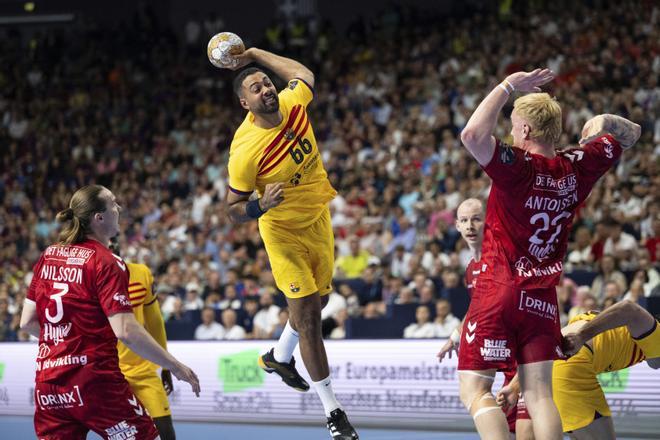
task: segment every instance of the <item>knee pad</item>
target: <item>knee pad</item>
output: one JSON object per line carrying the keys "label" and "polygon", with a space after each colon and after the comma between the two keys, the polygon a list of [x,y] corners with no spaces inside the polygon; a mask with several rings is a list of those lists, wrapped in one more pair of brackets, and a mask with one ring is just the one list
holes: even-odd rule
{"label": "knee pad", "polygon": [[476,396],[472,401],[467,408],[474,420],[481,415],[492,410],[500,410],[500,407],[496,403],[495,398],[491,392],[486,392],[486,393]]}

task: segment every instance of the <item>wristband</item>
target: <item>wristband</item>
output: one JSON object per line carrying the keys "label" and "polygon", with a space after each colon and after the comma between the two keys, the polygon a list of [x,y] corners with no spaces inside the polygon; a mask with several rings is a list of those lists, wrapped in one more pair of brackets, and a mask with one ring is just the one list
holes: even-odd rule
{"label": "wristband", "polygon": [[515,90],[514,86],[507,80],[506,79],[502,82],[507,89],[510,89],[509,92],[510,93],[514,92]]}
{"label": "wristband", "polygon": [[248,217],[255,219],[257,219],[263,215],[266,211],[262,211],[262,210],[259,205],[259,199],[255,199],[255,200],[248,201],[246,205],[246,213]]}
{"label": "wristband", "polygon": [[502,83],[501,83],[497,86],[500,88],[508,95],[510,95],[510,93],[506,86]]}
{"label": "wristband", "polygon": [[458,329],[454,329],[454,330],[450,336],[450,340],[455,343],[459,343],[460,339],[460,334],[458,331]]}

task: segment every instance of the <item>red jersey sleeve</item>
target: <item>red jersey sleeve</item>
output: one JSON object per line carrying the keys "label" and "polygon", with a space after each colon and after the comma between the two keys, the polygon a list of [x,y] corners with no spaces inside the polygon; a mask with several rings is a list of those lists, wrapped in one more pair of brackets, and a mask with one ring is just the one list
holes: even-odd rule
{"label": "red jersey sleeve", "polygon": [[37,284],[39,277],[40,269],[42,264],[43,258],[43,254],[34,266],[33,269],[33,274],[31,282],[26,295],[26,298],[36,303],[36,292]]}
{"label": "red jersey sleeve", "polygon": [[525,151],[519,148],[512,147],[496,138],[495,150],[491,160],[483,169],[492,180],[495,186],[507,188],[525,181],[531,181],[533,174],[533,170],[531,162],[526,157]]}
{"label": "red jersey sleeve", "polygon": [[98,264],[96,279],[97,293],[100,304],[106,316],[124,312],[132,312],[132,308],[130,302],[127,297],[129,276],[128,269],[124,261],[120,258],[113,255],[111,256],[115,258],[107,257],[101,258]]}
{"label": "red jersey sleeve", "polygon": [[560,153],[573,162],[575,167],[582,179],[591,182],[595,182],[613,166],[619,159],[622,153],[622,149],[619,143],[609,134],[605,135],[595,139],[581,148],[571,149]]}

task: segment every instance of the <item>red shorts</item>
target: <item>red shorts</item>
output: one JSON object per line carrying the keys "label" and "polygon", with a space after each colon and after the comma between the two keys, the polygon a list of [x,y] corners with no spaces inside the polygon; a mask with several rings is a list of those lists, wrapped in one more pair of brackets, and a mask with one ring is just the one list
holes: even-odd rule
{"label": "red shorts", "polygon": [[[509,425],[509,430],[511,433],[515,433],[516,422],[517,418],[517,407],[512,407],[507,410],[503,410],[506,416],[508,425]],[[517,372],[517,367],[513,367],[503,371],[505,378],[504,382],[502,387],[506,386],[512,381],[515,376]]]}
{"label": "red shorts", "polygon": [[522,290],[515,287],[480,279],[474,289],[472,299],[464,323],[459,351],[458,370],[505,370],[514,363],[525,364],[562,358],[560,325],[559,321],[556,288]]}
{"label": "red shorts", "polygon": [[143,440],[153,440],[158,436],[158,432],[152,420],[137,398],[133,394],[126,380],[114,382],[99,382],[92,379],[82,380],[83,374],[78,374],[68,381],[69,385],[57,385],[49,383],[37,383],[35,387],[35,430],[39,440],[85,440],[90,429],[105,439],[110,440],[120,439]]}
{"label": "red shorts", "polygon": [[516,413],[516,418],[519,419],[531,419],[526,407],[523,396],[521,395],[520,394],[519,399],[517,404]]}

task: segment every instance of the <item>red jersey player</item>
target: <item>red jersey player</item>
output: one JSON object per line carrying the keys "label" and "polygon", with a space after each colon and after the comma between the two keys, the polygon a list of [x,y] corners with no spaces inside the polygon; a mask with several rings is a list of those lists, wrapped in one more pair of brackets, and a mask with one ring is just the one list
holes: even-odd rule
{"label": "red jersey player", "polygon": [[461,399],[473,417],[481,438],[506,440],[508,436],[507,423],[490,390],[496,370],[505,368],[513,360],[517,361],[522,392],[534,425],[535,439],[562,439],[562,428],[557,410],[552,400],[551,379],[553,360],[561,356],[561,339],[555,287],[560,276],[570,228],[576,208],[586,199],[596,181],[618,160],[623,148],[633,146],[640,134],[640,126],[614,115],[602,115],[587,123],[582,136],[587,138],[581,148],[558,153],[554,150],[561,133],[561,107],[546,93],[532,93],[517,99],[511,116],[513,148],[495,139],[492,135],[500,112],[512,91],[540,92],[539,87],[555,78],[551,71],[538,69],[531,72],[518,72],[509,76],[482,101],[471,117],[461,135],[462,142],[491,178],[493,183],[488,202],[482,254],[482,268],[467,315],[459,352],[459,374]]}
{"label": "red jersey player", "polygon": [[[472,198],[464,201],[457,207],[455,225],[471,251],[472,256],[465,270],[465,282],[470,298],[477,283],[482,270],[481,254],[485,216],[482,201]],[[518,411],[515,405],[503,408],[512,438],[530,438],[528,434],[532,428],[529,416]],[[441,362],[447,353],[451,358],[451,350],[458,350],[459,343],[464,323],[464,320],[459,327],[455,330],[437,355]],[[515,360],[511,360],[510,365],[505,369],[501,370],[505,377],[504,387],[513,380],[517,371]]]}
{"label": "red jersey player", "polygon": [[69,207],[57,215],[57,220],[66,224],[60,235],[60,242],[47,248],[34,267],[34,273],[21,316],[21,328],[40,338],[36,364],[35,411],[35,431],[40,440],[70,440],[85,439],[90,428],[104,439],[136,439],[153,440],[159,436],[153,422],[131,390],[119,368],[116,345],[118,338],[138,354],[168,369],[178,378],[191,384],[195,393],[199,393],[199,383],[195,373],[161,348],[135,319],[127,297],[128,275],[126,263],[108,250],[109,240],[119,232],[118,220],[120,209],[113,194],[103,186],[91,185],[80,189],[73,195]]}

